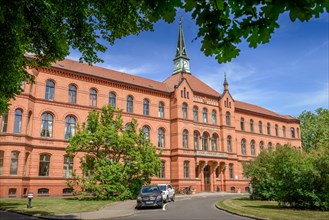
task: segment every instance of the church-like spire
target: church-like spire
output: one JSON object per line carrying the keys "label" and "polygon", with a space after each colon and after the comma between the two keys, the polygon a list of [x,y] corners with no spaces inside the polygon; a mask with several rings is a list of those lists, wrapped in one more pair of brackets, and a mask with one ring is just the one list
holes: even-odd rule
{"label": "church-like spire", "polygon": [[190,73],[189,68],[189,60],[190,60],[187,55],[184,38],[182,26],[182,20],[180,17],[179,27],[178,40],[177,44],[176,53],[174,60],[174,74],[182,71],[183,70],[188,73]]}
{"label": "church-like spire", "polygon": [[224,73],[224,81],[223,85],[224,87],[224,91],[228,91],[228,85],[229,85],[226,78],[226,73]]}

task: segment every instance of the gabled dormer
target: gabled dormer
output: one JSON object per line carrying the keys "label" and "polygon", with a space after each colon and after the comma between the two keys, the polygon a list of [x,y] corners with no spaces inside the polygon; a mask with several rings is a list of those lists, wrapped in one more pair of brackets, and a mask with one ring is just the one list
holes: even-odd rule
{"label": "gabled dormer", "polygon": [[[220,102],[221,116],[221,122],[223,125],[230,126],[234,127],[235,125],[234,114],[235,110],[235,102],[229,91],[229,86],[228,82],[226,78],[226,72],[224,75],[224,84],[223,82],[224,91],[221,96],[220,99],[219,104]],[[228,121],[229,119],[229,123]]]}

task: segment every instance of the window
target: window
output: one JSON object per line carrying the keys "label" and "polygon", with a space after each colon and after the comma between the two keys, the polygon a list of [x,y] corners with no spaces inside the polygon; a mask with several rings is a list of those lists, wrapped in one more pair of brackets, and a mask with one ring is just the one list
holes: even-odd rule
{"label": "window", "polygon": [[228,112],[226,112],[226,125],[229,126],[231,125],[230,120],[230,113]]}
{"label": "window", "polygon": [[183,103],[182,108],[182,117],[185,119],[187,119],[187,104],[185,103]]}
{"label": "window", "polygon": [[8,113],[4,113],[2,116],[1,124],[1,128],[0,132],[5,132],[3,133],[7,132],[8,120]]}
{"label": "window", "polygon": [[22,123],[22,110],[20,109],[16,109],[15,112],[14,130],[14,133],[21,133]]}
{"label": "window", "polygon": [[66,118],[65,131],[65,139],[67,140],[74,136],[75,134],[76,125],[76,121],[75,117],[71,116],[67,116]]}
{"label": "window", "polygon": [[271,152],[272,150],[272,143],[270,141],[268,144],[268,151]]}
{"label": "window", "polygon": [[255,142],[253,139],[250,144],[251,151],[251,155],[254,156],[256,155],[255,150]]}
{"label": "window", "polygon": [[229,164],[229,177],[230,179],[234,179],[234,175],[233,164]]}
{"label": "window", "polygon": [[240,121],[240,125],[241,131],[244,131],[244,118],[241,118]]}
{"label": "window", "polygon": [[246,155],[247,154],[246,151],[246,140],[244,139],[242,139],[241,144],[241,151],[242,155]]}
{"label": "window", "polygon": [[41,136],[44,137],[52,137],[53,123],[53,118],[52,114],[48,113],[44,113],[43,115],[42,113],[42,117],[41,132]]}
{"label": "window", "polygon": [[89,94],[89,106],[94,107],[98,106],[97,105],[97,91],[94,89],[90,89]]}
{"label": "window", "polygon": [[76,104],[77,92],[77,87],[75,85],[71,84],[69,86],[68,96],[69,100],[68,101],[69,103]]}
{"label": "window", "polygon": [[228,152],[232,152],[232,137],[231,136],[227,136],[227,150]]}
{"label": "window", "polygon": [[183,148],[188,148],[188,131],[185,129],[183,132]]}
{"label": "window", "polygon": [[73,158],[68,156],[64,156],[64,160],[63,173],[63,177],[67,178],[72,177],[73,167]]}
{"label": "window", "polygon": [[128,96],[127,99],[126,107],[126,111],[129,113],[133,113],[133,97],[132,96]]}
{"label": "window", "polygon": [[282,133],[283,137],[286,137],[286,127],[284,125],[282,128]]}
{"label": "window", "polygon": [[1,176],[3,171],[4,157],[4,151],[0,151],[0,176]]}
{"label": "window", "polygon": [[150,139],[150,128],[147,126],[143,126],[143,131],[145,140],[146,139]]}
{"label": "window", "polygon": [[212,124],[215,124],[213,125],[217,124],[217,115],[215,110],[213,110],[212,113]]}
{"label": "window", "polygon": [[194,149],[197,150],[199,149],[199,133],[196,131],[194,131]]}
{"label": "window", "polygon": [[15,151],[12,151],[11,154],[11,160],[10,171],[10,175],[17,175],[18,165],[19,152]]}
{"label": "window", "polygon": [[26,129],[26,134],[29,135],[30,133],[30,125],[32,114],[31,110],[28,114],[27,124]]}
{"label": "window", "polygon": [[63,195],[72,195],[73,193],[73,189],[71,188],[64,188],[62,192]]}
{"label": "window", "polygon": [[164,103],[163,102],[159,102],[158,111],[158,117],[163,118],[164,118]]}
{"label": "window", "polygon": [[189,174],[189,161],[184,161],[184,178],[189,178],[190,177]]}
{"label": "window", "polygon": [[202,150],[203,150],[207,151],[208,149],[208,137],[209,137],[207,133],[204,132],[202,136]]}
{"label": "window", "polygon": [[51,80],[47,80],[46,85],[45,99],[50,100],[52,100],[53,102],[54,98],[54,93],[55,83]]}
{"label": "window", "polygon": [[11,197],[16,197],[16,188],[9,188],[8,192],[8,196]]}
{"label": "window", "polygon": [[295,130],[292,126],[290,129],[290,134],[291,138],[295,138]]}
{"label": "window", "polygon": [[165,161],[162,160],[160,164],[159,177],[160,178],[165,178]]}
{"label": "window", "polygon": [[259,147],[261,152],[262,151],[264,150],[264,143],[265,142],[261,141]]}
{"label": "window", "polygon": [[204,107],[202,112],[203,118],[202,116],[203,120],[203,123],[207,123],[208,121],[207,109],[205,108]]}
{"label": "window", "polygon": [[165,146],[165,133],[163,128],[159,128],[158,131],[158,147],[160,148],[164,148]]}
{"label": "window", "polygon": [[194,122],[198,122],[198,109],[195,105],[193,108],[193,118]]}
{"label": "window", "polygon": [[258,124],[259,128],[259,133],[262,134],[263,133],[262,128],[262,123],[263,122],[259,121],[259,126]]}
{"label": "window", "polygon": [[40,196],[45,195],[49,195],[49,189],[45,188],[41,188],[39,189],[38,190],[38,195],[42,195]]}
{"label": "window", "polygon": [[251,118],[250,123],[250,132],[254,132],[254,122]]}
{"label": "window", "polygon": [[213,134],[211,139],[211,143],[212,151],[217,151],[218,137],[218,135],[217,134]]}
{"label": "window", "polygon": [[275,135],[278,136],[278,125],[276,123],[275,128]]}
{"label": "window", "polygon": [[218,165],[215,170],[216,179],[219,179],[220,177],[220,168]]}
{"label": "window", "polygon": [[271,135],[270,127],[270,123],[267,123],[267,134],[270,135]]}
{"label": "window", "polygon": [[109,95],[109,105],[113,105],[111,106],[116,107],[116,94],[114,92],[110,92]]}
{"label": "window", "polygon": [[39,168],[39,176],[49,176],[50,164],[50,155],[46,154],[42,154],[40,155]]}
{"label": "window", "polygon": [[148,116],[149,114],[149,100],[148,99],[144,99],[143,104],[143,114]]}

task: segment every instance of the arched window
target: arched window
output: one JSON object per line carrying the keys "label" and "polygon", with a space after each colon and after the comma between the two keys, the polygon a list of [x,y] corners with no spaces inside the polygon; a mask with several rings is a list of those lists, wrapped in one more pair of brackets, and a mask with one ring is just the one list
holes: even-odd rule
{"label": "arched window", "polygon": [[194,122],[198,122],[198,107],[194,106],[193,109],[193,118]]}
{"label": "arched window", "polygon": [[62,194],[65,195],[72,195],[73,193],[73,189],[71,188],[65,188],[62,190]]}
{"label": "arched window", "polygon": [[159,174],[159,178],[165,178],[165,161],[163,160],[161,160]]}
{"label": "arched window", "polygon": [[282,128],[282,133],[283,137],[286,137],[286,127],[284,125]]}
{"label": "arched window", "polygon": [[42,119],[41,132],[41,136],[44,137],[52,137],[53,125],[53,118],[52,114],[46,112],[42,114]]}
{"label": "arched window", "polygon": [[241,131],[244,131],[244,118],[241,118],[240,121],[240,125]]}
{"label": "arched window", "polygon": [[39,168],[39,176],[49,176],[50,164],[50,155],[46,154],[42,154],[40,155]]}
{"label": "arched window", "polygon": [[230,179],[234,179],[234,175],[233,164],[230,163],[229,166],[229,177]]}
{"label": "arched window", "polygon": [[15,112],[14,130],[14,133],[21,133],[22,125],[22,110],[20,109],[16,109]]}
{"label": "arched window", "polygon": [[182,117],[185,119],[187,119],[187,105],[188,104],[184,103],[182,105]]}
{"label": "arched window", "polygon": [[51,80],[47,80],[46,82],[46,86],[45,99],[50,100],[54,100],[54,95],[55,83]]}
{"label": "arched window", "polygon": [[232,138],[229,134],[229,136],[227,136],[227,150],[228,152],[232,152]]}
{"label": "arched window", "polygon": [[150,128],[147,126],[143,126],[142,130],[143,128],[144,138],[146,139],[150,139]]}
{"label": "arched window", "polygon": [[40,196],[45,195],[49,195],[49,189],[47,188],[41,188],[39,189],[38,190],[38,195],[42,195]]}
{"label": "arched window", "polygon": [[199,132],[195,131],[194,132],[194,149],[197,150],[199,149]]}
{"label": "arched window", "polygon": [[2,175],[3,171],[4,157],[4,151],[1,151],[0,149],[0,177]]}
{"label": "arched window", "polygon": [[163,118],[164,118],[164,103],[163,102],[159,102],[158,111],[158,117]]}
{"label": "arched window", "polygon": [[0,132],[4,132],[3,133],[7,132],[8,122],[8,113],[4,113],[3,115],[2,113],[1,122],[1,128]]}
{"label": "arched window", "polygon": [[65,156],[64,155],[64,160],[63,173],[63,177],[67,178],[72,177],[73,167],[73,157]]}
{"label": "arched window", "polygon": [[250,132],[254,132],[254,122],[251,118],[250,121]]}
{"label": "arched window", "polygon": [[253,139],[250,143],[251,153],[252,156],[255,156],[256,155],[255,148],[255,142]]}
{"label": "arched window", "polygon": [[271,152],[272,150],[272,143],[270,141],[268,144],[268,151]]}
{"label": "arched window", "polygon": [[68,102],[74,104],[76,103],[77,93],[77,88],[74,84],[70,84],[69,86],[68,95],[68,100],[69,98]]}
{"label": "arched window", "polygon": [[188,148],[188,132],[185,128],[183,131],[183,138],[182,136],[183,140],[183,148]]}
{"label": "arched window", "polygon": [[295,130],[292,126],[290,129],[290,134],[291,138],[295,138]]}
{"label": "arched window", "polygon": [[133,113],[133,97],[131,96],[127,96],[126,111],[129,113]]}
{"label": "arched window", "polygon": [[263,133],[262,128],[262,123],[263,122],[259,121],[259,126],[258,124],[259,128],[259,133],[262,134]]}
{"label": "arched window", "polygon": [[260,141],[259,148],[260,148],[260,152],[264,150],[264,142],[262,141]]}
{"label": "arched window", "polygon": [[189,178],[190,177],[189,172],[189,161],[184,161],[184,178]]}
{"label": "arched window", "polygon": [[15,151],[12,151],[11,154],[11,158],[10,171],[10,175],[17,175],[18,166],[19,152]]}
{"label": "arched window", "polygon": [[211,139],[211,143],[212,151],[217,151],[217,146],[218,148],[217,144],[218,146],[218,135],[217,134],[213,134]]}
{"label": "arched window", "polygon": [[271,129],[270,123],[267,123],[267,134],[270,135],[271,135],[271,134],[270,127]]}
{"label": "arched window", "polygon": [[147,115],[148,117],[149,113],[149,100],[148,99],[144,99],[143,102],[143,115]]}
{"label": "arched window", "polygon": [[165,133],[163,128],[159,128],[158,131],[158,147],[160,148],[164,148],[165,146]]}
{"label": "arched window", "polygon": [[94,107],[98,106],[97,105],[97,91],[94,89],[90,89],[89,94],[89,106]]}
{"label": "arched window", "polygon": [[212,113],[212,124],[215,124],[213,125],[217,124],[217,115],[215,110],[213,110]]}
{"label": "arched window", "polygon": [[230,113],[228,112],[226,112],[226,125],[229,126],[231,125],[230,120]]}
{"label": "arched window", "polygon": [[202,150],[207,151],[208,149],[208,142],[209,136],[205,131],[202,136]]}
{"label": "arched window", "polygon": [[206,113],[208,113],[206,108],[203,108],[202,114],[203,116],[203,123],[207,123],[208,121],[208,114]]}
{"label": "arched window", "polygon": [[74,116],[69,115],[69,116],[66,117],[65,122],[66,123],[65,126],[65,139],[67,140],[74,136],[75,135],[76,125],[76,120]]}
{"label": "arched window", "polygon": [[275,135],[278,136],[279,135],[278,132],[279,134],[278,130],[278,126],[279,125],[275,124]]}
{"label": "arched window", "polygon": [[110,92],[109,95],[109,104],[113,106],[114,107],[116,107],[116,94],[114,92]]}
{"label": "arched window", "polygon": [[242,139],[241,144],[241,151],[242,155],[246,155],[247,154],[246,151],[246,140],[244,139]]}

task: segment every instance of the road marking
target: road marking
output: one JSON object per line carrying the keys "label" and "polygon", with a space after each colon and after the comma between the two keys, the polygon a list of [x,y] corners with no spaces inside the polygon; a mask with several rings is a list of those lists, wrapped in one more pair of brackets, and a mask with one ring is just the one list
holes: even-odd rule
{"label": "road marking", "polygon": [[164,204],[164,205],[162,209],[163,211],[167,211],[166,210],[165,208],[167,204]]}

